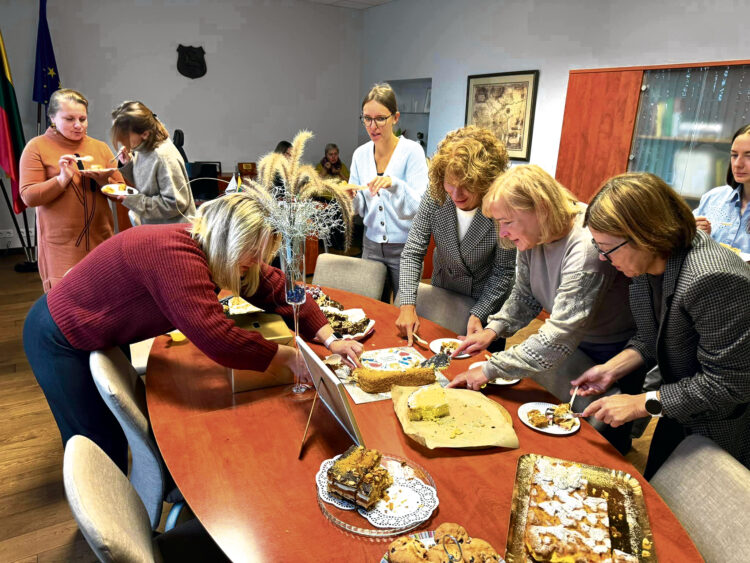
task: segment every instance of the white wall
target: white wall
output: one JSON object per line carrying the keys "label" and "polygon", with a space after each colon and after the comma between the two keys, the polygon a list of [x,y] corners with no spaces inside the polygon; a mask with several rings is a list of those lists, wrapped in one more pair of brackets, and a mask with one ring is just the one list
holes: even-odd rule
{"label": "white wall", "polygon": [[427,153],[432,155],[437,144],[448,131],[464,125],[467,75],[540,69],[540,79],[532,141],[531,161],[554,173],[557,160],[569,70],[575,69],[725,60],[750,58],[750,36],[747,32],[750,4],[745,0],[398,0],[366,11],[364,22],[361,97],[375,81],[432,76],[432,99]]}
{"label": "white wall", "polygon": [[[238,161],[256,161],[258,156],[272,150],[280,139],[291,139],[298,130],[308,128],[317,136],[309,143],[304,160],[313,163],[322,158],[325,143],[335,142],[340,146],[343,159],[348,162],[357,143],[360,79],[362,12],[291,0],[48,0],[48,21],[63,86],[81,90],[89,100],[90,136],[103,140],[109,139],[110,111],[124,99],[139,99],[148,105],[172,132],[177,127],[185,133],[185,150],[190,160],[222,161],[224,170],[231,172]],[[0,0],[0,21],[27,140],[36,135],[36,104],[32,102],[38,4],[37,0]],[[206,52],[207,75],[192,81],[176,72],[177,48],[178,44],[202,46]],[[4,205],[0,203],[0,230],[13,227]],[[10,180],[3,178],[8,191]]]}

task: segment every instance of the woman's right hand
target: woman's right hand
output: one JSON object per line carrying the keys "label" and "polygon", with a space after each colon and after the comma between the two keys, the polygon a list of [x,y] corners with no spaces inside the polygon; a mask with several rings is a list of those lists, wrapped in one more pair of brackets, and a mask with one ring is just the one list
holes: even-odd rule
{"label": "woman's right hand", "polygon": [[401,305],[399,316],[396,321],[396,325],[399,331],[400,336],[407,339],[407,346],[413,346],[413,335],[418,332],[420,324],[419,319],[416,313],[416,307],[413,305]]}
{"label": "woman's right hand", "polygon": [[298,356],[295,348],[284,345],[279,345],[277,352],[268,366],[267,371],[280,376],[286,375],[289,371],[298,376],[302,384],[312,385],[312,378],[303,361]]}
{"label": "woman's right hand", "polygon": [[709,234],[710,234],[712,229],[711,224],[707,217],[701,216],[697,216],[699,217],[695,217],[696,225],[697,228]]}
{"label": "woman's right hand", "polygon": [[59,174],[57,176],[57,180],[60,186],[64,188],[67,188],[77,169],[76,160],[75,156],[66,154],[61,156],[58,162],[60,170]]}
{"label": "woman's right hand", "polygon": [[453,352],[452,357],[455,357],[463,353],[467,353],[473,356],[487,349],[493,341],[497,338],[497,334],[492,330],[486,327],[485,329],[466,336],[458,336],[458,338],[461,342],[457,349]]}
{"label": "woman's right hand", "polygon": [[116,157],[119,161],[120,163],[124,165],[131,161],[132,157],[129,151],[124,147],[122,147]]}

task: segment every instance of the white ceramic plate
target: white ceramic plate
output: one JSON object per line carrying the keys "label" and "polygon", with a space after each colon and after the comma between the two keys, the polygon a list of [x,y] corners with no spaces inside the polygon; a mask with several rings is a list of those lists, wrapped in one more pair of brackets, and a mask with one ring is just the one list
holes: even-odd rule
{"label": "white ceramic plate", "polygon": [[[460,340],[453,338],[441,338],[432,341],[429,343],[429,347],[432,352],[436,354],[440,353],[440,348],[443,343],[455,343],[459,344],[462,342]],[[469,358],[471,355],[464,353],[459,355],[451,359],[462,359]]]}
{"label": "white ceramic plate", "polygon": [[383,462],[393,478],[394,483],[387,489],[388,501],[381,499],[368,511],[327,491],[327,474],[328,470],[339,456],[334,458],[323,461],[315,478],[320,499],[343,510],[356,510],[374,526],[378,528],[402,528],[422,522],[428,519],[439,504],[435,488],[415,477],[412,468],[387,460]]}
{"label": "white ceramic plate", "polygon": [[569,430],[553,424],[545,428],[539,428],[534,426],[529,422],[527,414],[530,410],[536,409],[544,413],[547,408],[556,407],[557,405],[545,402],[529,402],[520,406],[518,410],[518,417],[525,425],[537,431],[548,434],[555,435],[569,435],[577,432],[581,425],[580,420],[576,417],[574,426]]}
{"label": "white ceramic plate", "polygon": [[101,188],[102,193],[109,196],[117,196],[134,195],[139,192],[133,187],[125,186],[125,189],[121,189],[123,184],[107,184]]}
{"label": "white ceramic plate", "polygon": [[[510,379],[510,380],[499,378],[497,378],[489,382],[491,384],[508,386],[509,385],[513,385],[521,381],[518,379]],[[479,367],[483,367],[488,361],[478,361],[480,362],[475,362],[470,365],[468,369],[471,369]]]}
{"label": "white ceramic plate", "polygon": [[[356,322],[366,317],[366,315],[363,309],[352,309],[340,310],[330,307],[322,306],[320,310],[342,314],[348,317],[349,321]],[[371,319],[363,332],[358,333],[351,335],[342,335],[343,339],[361,340],[368,335],[374,329],[375,320]]]}

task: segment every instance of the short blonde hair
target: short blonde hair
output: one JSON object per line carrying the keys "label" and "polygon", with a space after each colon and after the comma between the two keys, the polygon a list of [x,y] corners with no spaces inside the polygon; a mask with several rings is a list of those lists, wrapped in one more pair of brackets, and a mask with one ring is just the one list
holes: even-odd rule
{"label": "short blonde hair", "polygon": [[[191,222],[190,232],[205,253],[214,282],[220,287],[231,290],[235,295],[253,295],[258,288],[260,275],[260,262],[269,262],[279,249],[280,238],[266,221],[260,204],[252,197],[246,193],[238,192],[207,202],[200,206]],[[252,265],[243,277],[240,272],[240,261],[249,256],[258,257],[258,262]]]}
{"label": "short blonde hair", "polygon": [[122,140],[128,133],[132,132],[137,134],[150,133],[143,143],[143,149],[151,151],[169,137],[169,133],[153,112],[140,101],[124,101],[112,113],[111,141],[116,150],[119,144],[123,144]]}
{"label": "short blonde hair", "polygon": [[[574,195],[540,167],[536,165],[518,165],[505,172],[494,181],[483,201],[482,211],[485,216],[492,217],[492,206],[497,203],[506,207],[510,210],[534,212],[540,228],[540,245],[563,237],[569,232],[575,215],[579,212],[577,200]],[[506,248],[514,248],[513,243],[501,237],[500,244]]]}
{"label": "short blonde hair", "polygon": [[508,168],[509,159],[506,148],[490,130],[471,125],[449,132],[439,144],[429,166],[430,196],[439,203],[444,203],[446,195],[444,184],[446,174],[453,176],[463,188],[472,193],[478,193],[483,199],[493,181]]}
{"label": "short blonde hair", "polygon": [[363,100],[362,107],[363,109],[365,104],[371,101],[376,101],[384,106],[393,114],[398,113],[398,106],[396,96],[391,86],[387,83],[380,83],[373,86]]}
{"label": "short blonde hair", "polygon": [[694,217],[689,207],[681,197],[661,178],[649,173],[628,173],[615,176],[605,182],[589,204],[585,214],[584,225],[602,233],[624,238],[635,247],[666,257],[676,250],[690,247],[697,231]]}
{"label": "short blonde hair", "polygon": [[48,116],[51,118],[55,116],[60,109],[62,102],[66,101],[83,105],[88,110],[89,103],[85,96],[76,90],[70,89],[58,89],[50,97],[48,105]]}

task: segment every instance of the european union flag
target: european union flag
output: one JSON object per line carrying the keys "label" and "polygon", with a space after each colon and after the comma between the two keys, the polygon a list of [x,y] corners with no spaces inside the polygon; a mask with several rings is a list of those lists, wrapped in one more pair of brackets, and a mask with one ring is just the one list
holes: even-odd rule
{"label": "european union flag", "polygon": [[47,0],[40,0],[39,9],[39,17],[36,52],[36,63],[33,93],[33,101],[39,103],[48,104],[51,94],[60,88],[60,79],[57,67],[50,34],[48,25],[46,12]]}

